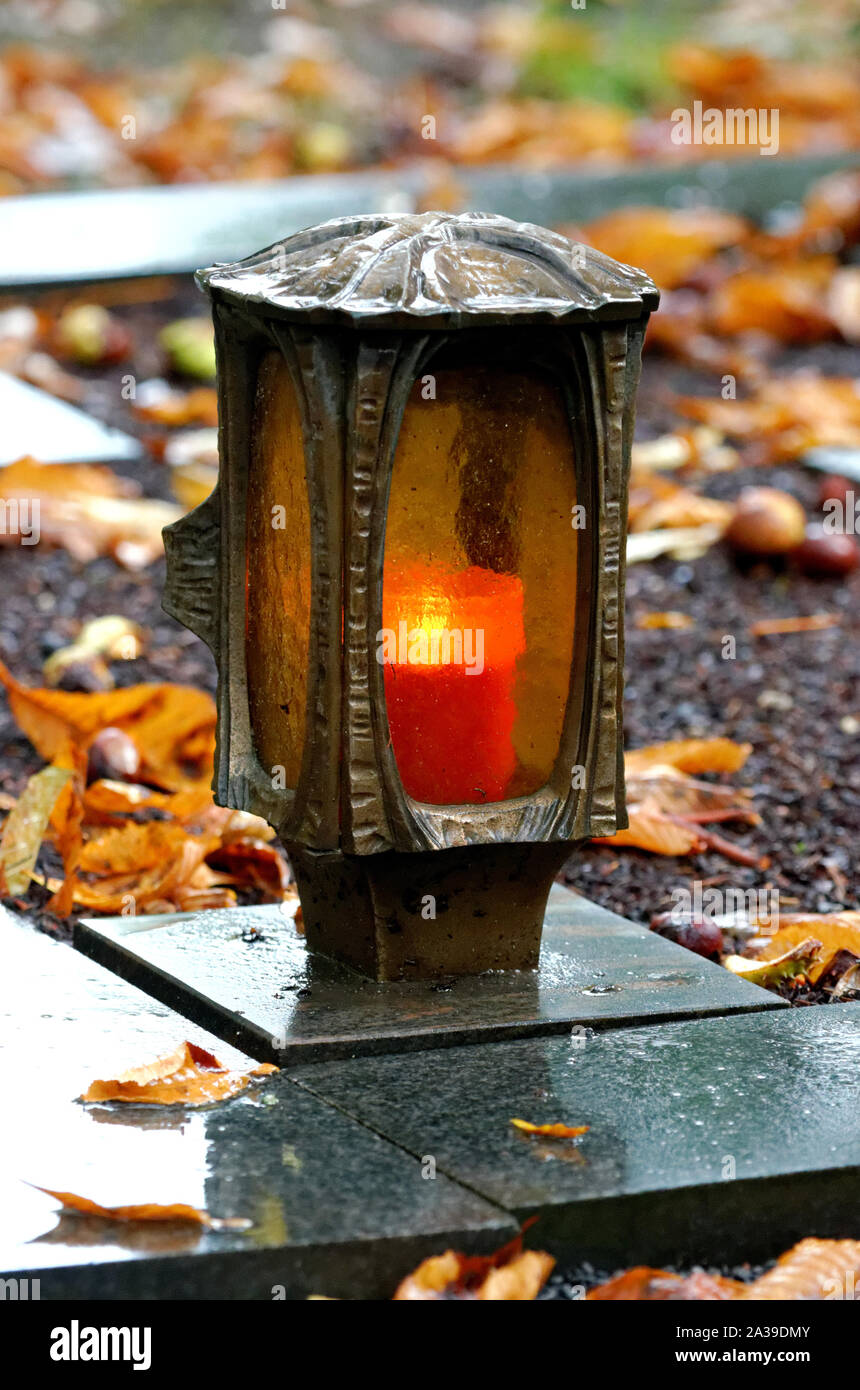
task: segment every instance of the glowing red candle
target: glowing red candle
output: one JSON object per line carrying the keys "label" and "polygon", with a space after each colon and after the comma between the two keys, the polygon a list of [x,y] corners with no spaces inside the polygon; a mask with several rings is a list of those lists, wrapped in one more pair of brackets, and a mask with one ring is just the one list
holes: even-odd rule
{"label": "glowing red candle", "polygon": [[412,798],[435,805],[503,800],[517,764],[512,738],[516,712],[514,693],[517,660],[525,650],[522,582],[518,576],[493,572],[474,566],[454,573],[429,565],[386,573],[383,597],[383,628],[378,655],[383,662],[388,719],[395,758],[403,787]]}

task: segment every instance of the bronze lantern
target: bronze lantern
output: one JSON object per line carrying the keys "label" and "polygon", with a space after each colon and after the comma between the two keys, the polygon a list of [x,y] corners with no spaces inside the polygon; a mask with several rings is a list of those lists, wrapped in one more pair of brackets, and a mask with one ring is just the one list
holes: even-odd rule
{"label": "bronze lantern", "polygon": [[220,670],[215,791],[219,803],[260,813],[276,828],[295,868],[309,949],[336,957],[377,980],[416,979],[536,966],[548,889],[574,844],[625,826],[622,756],[623,598],[627,479],[642,339],[658,291],[644,274],[545,229],[489,214],[344,217],[304,231],[236,264],[214,266],[197,277],[212,299],[218,355],[221,475],[208,501],[165,532],[169,568],[165,608],[209,644]]}

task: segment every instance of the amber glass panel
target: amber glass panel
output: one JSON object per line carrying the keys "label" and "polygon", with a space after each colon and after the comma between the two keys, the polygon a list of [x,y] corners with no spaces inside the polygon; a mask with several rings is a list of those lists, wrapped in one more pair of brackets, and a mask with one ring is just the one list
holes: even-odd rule
{"label": "amber glass panel", "polygon": [[577,574],[576,483],[572,441],[561,391],[553,381],[537,373],[471,366],[443,370],[415,382],[403,419],[395,457],[387,522],[383,585],[383,625],[378,654],[384,665],[386,700],[393,749],[404,790],[416,800],[436,804],[495,802],[534,792],[546,783],[557,757],[570,681]]}
{"label": "amber glass panel", "polygon": [[246,661],[252,733],[257,754],[267,772],[283,766],[286,787],[296,788],[301,766],[306,720],[311,581],[309,508],[299,405],[285,361],[273,350],[262,361],[257,382],[247,500]]}

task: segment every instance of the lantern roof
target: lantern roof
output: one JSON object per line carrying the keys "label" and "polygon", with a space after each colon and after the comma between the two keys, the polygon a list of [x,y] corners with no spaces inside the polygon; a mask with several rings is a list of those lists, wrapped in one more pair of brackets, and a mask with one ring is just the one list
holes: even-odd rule
{"label": "lantern roof", "polygon": [[495,214],[430,212],[404,215],[381,214],[338,218],[297,233],[241,261],[198,271],[198,283],[216,300],[222,299],[280,317],[369,327],[432,328],[482,327],[515,319],[520,323],[563,323],[633,319],[656,308],[660,294],[648,276],[597,251],[537,225],[519,223]]}

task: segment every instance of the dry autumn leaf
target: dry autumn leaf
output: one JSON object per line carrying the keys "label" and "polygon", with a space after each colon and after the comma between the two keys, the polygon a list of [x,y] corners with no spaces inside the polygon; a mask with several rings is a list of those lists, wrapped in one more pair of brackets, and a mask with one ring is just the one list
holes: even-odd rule
{"label": "dry autumn leaf", "polygon": [[705,842],[698,830],[674,822],[657,810],[628,808],[629,825],[612,836],[596,838],[593,843],[609,845],[620,848],[637,848],[665,856],[681,856],[705,849]]}
{"label": "dry autumn leaf", "polygon": [[710,1301],[714,1300],[763,1301],[800,1301],[853,1298],[855,1285],[860,1286],[860,1241],[809,1238],[800,1242],[780,1257],[775,1266],[750,1283],[698,1271],[686,1276],[658,1269],[639,1267],[628,1270],[591,1290],[587,1295],[587,1300],[632,1301]]}
{"label": "dry autumn leaf", "polygon": [[206,1049],[186,1041],[172,1053],[126,1071],[114,1079],[94,1081],[80,1098],[87,1102],[121,1101],[139,1104],[178,1105],[206,1105],[232,1097],[246,1088],[252,1078],[264,1077],[279,1070],[273,1064],[261,1064],[246,1072],[228,1070]]}

